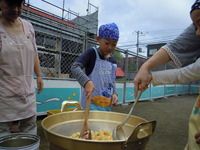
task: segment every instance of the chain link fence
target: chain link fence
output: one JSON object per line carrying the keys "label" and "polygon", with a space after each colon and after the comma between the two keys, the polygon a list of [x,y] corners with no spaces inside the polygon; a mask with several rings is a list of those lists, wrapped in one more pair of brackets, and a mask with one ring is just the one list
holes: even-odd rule
{"label": "chain link fence", "polygon": [[38,48],[39,57],[41,65],[41,69],[43,73],[43,77],[54,78],[72,78],[70,70],[70,68],[72,64],[75,60],[84,50],[84,45],[85,41],[84,38],[80,37],[74,37],[66,34],[65,36],[60,36],[60,33],[57,33],[57,35],[53,35],[46,33],[38,32],[36,29],[36,41]]}

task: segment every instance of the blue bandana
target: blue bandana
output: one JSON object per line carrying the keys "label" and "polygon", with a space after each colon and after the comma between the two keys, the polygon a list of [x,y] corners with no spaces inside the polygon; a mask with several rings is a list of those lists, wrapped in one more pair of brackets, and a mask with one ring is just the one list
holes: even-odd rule
{"label": "blue bandana", "polygon": [[114,23],[109,24],[101,25],[99,29],[99,37],[102,39],[109,39],[118,40],[119,38],[119,30],[116,24]]}
{"label": "blue bandana", "polygon": [[200,0],[196,0],[194,4],[192,5],[190,13],[193,13],[191,12],[197,9],[200,9]]}

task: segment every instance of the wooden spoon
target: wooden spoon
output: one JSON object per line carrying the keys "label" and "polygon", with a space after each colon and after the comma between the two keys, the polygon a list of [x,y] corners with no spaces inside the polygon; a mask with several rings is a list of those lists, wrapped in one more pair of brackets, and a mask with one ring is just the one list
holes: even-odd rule
{"label": "wooden spoon", "polygon": [[85,118],[81,132],[79,138],[86,139],[92,140],[90,139],[92,139],[91,135],[91,131],[88,127],[88,120],[89,116],[90,106],[91,96],[90,98],[86,100],[86,107],[85,114]]}

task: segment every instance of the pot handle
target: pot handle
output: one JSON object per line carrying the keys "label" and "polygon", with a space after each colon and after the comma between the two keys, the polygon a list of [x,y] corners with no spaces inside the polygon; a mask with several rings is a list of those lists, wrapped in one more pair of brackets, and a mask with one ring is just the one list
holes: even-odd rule
{"label": "pot handle", "polygon": [[70,109],[70,111],[82,110],[82,108],[79,102],[77,101],[63,101],[62,104],[61,108],[61,112],[65,111],[69,111],[69,109],[68,107],[71,106],[75,106],[75,108]]}
{"label": "pot handle", "polygon": [[155,121],[151,121],[138,124],[135,128],[131,135],[128,139],[127,142],[134,142],[144,138],[148,138],[152,135],[155,130],[156,125],[156,121],[154,120]]}

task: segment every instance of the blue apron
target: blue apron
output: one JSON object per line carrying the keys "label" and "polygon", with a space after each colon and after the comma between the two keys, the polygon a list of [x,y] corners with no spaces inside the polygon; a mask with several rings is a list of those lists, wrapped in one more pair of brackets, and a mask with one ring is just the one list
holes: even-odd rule
{"label": "blue apron", "polygon": [[[95,87],[95,89],[93,93],[92,92],[92,97],[103,96],[104,96],[111,99],[111,97],[113,93],[113,88],[115,87],[116,71],[117,65],[110,62],[109,61],[100,59],[98,52],[98,49],[93,47],[93,48],[95,51],[96,55],[96,59],[94,68],[92,72],[89,76],[90,79],[93,83]],[[103,107],[96,105],[92,102],[91,102],[90,106],[90,110],[103,111],[111,111],[111,106],[107,107]],[[82,93],[81,98],[82,96],[81,103],[83,109],[85,109],[86,101],[85,91],[82,87]]]}

